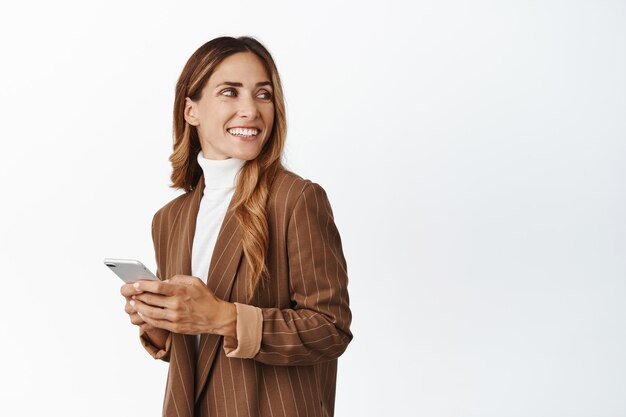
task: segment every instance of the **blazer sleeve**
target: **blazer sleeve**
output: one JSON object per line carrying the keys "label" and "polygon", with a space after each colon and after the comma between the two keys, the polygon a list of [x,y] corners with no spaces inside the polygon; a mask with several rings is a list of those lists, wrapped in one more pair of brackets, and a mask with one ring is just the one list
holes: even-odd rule
{"label": "blazer sleeve", "polygon": [[[309,365],[337,358],[344,352],[352,337],[350,330],[351,314],[347,289],[348,280],[346,265],[342,249],[340,236],[333,220],[333,214],[326,194],[322,187],[314,183],[308,183],[296,203],[288,224],[287,233],[287,249],[289,261],[289,279],[292,309],[260,308],[256,317],[251,313],[248,323],[252,326],[259,326],[260,342],[254,360],[271,365]],[[229,356],[238,356],[234,351]]]}

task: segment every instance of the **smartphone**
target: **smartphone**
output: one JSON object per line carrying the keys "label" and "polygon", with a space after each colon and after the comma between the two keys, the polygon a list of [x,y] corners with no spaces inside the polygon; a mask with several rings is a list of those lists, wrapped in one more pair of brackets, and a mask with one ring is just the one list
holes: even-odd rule
{"label": "smartphone", "polygon": [[128,259],[113,259],[107,258],[103,260],[105,265],[126,283],[133,283],[140,280],[158,280],[158,278],[146,267],[138,260]]}

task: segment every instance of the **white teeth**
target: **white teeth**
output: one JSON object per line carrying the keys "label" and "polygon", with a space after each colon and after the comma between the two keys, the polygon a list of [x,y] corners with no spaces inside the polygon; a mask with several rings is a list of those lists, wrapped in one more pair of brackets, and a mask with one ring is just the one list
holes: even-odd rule
{"label": "white teeth", "polygon": [[228,129],[228,132],[233,135],[242,136],[253,136],[258,134],[258,129],[252,128],[251,129],[247,128],[230,128],[232,129]]}

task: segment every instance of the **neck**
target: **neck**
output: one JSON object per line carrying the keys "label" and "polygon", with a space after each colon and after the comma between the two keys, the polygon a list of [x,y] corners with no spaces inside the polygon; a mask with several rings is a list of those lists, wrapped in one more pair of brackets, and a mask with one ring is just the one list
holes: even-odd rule
{"label": "neck", "polygon": [[201,151],[198,155],[197,159],[203,171],[205,185],[205,189],[226,188],[232,188],[236,187],[236,183],[238,178],[238,174],[246,161],[233,158],[219,160],[205,159]]}

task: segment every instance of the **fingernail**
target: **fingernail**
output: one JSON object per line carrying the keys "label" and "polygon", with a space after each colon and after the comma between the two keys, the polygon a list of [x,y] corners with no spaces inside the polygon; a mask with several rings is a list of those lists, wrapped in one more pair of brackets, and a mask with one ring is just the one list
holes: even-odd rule
{"label": "fingernail", "polygon": [[140,284],[137,282],[136,281],[133,285],[133,286],[136,290],[140,290],[139,289]]}
{"label": "fingernail", "polygon": [[143,318],[144,317],[142,313],[138,312],[137,313],[138,315]]}
{"label": "fingernail", "polygon": [[130,300],[129,303],[132,307],[134,307],[136,303],[135,302],[134,300]]}

